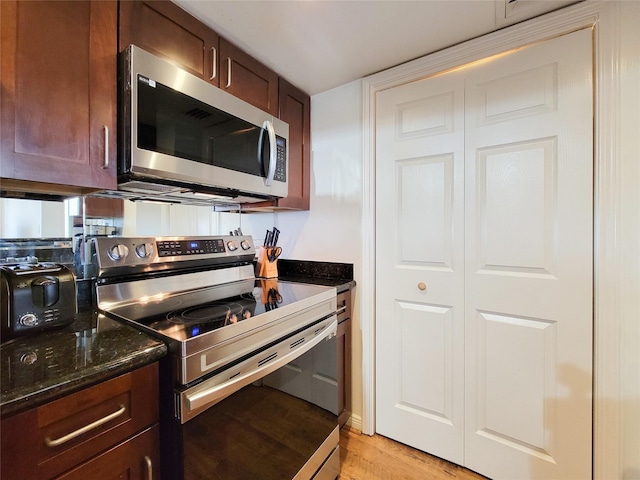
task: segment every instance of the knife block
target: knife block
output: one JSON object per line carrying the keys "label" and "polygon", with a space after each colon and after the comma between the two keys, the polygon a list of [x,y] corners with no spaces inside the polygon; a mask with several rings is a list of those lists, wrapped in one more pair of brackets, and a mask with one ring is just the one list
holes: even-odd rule
{"label": "knife block", "polygon": [[277,259],[270,261],[267,255],[269,249],[262,247],[260,252],[256,266],[256,276],[262,278],[278,278]]}

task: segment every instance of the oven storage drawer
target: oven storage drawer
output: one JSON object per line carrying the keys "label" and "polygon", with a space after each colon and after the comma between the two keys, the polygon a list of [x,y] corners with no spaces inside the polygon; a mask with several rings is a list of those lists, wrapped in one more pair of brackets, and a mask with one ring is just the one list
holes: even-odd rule
{"label": "oven storage drawer", "polygon": [[2,466],[1,477],[5,480],[32,478],[50,478],[55,477],[77,466],[158,422],[158,364],[154,363],[41,406],[2,420]]}

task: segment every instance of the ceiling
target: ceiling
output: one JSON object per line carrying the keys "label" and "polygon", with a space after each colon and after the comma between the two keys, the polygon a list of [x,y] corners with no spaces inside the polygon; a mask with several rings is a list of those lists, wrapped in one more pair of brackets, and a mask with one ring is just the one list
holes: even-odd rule
{"label": "ceiling", "polygon": [[314,95],[388,68],[502,28],[508,25],[566,5],[575,1],[537,0],[364,0],[357,1],[337,0],[172,0],[177,4],[227,39],[307,93]]}

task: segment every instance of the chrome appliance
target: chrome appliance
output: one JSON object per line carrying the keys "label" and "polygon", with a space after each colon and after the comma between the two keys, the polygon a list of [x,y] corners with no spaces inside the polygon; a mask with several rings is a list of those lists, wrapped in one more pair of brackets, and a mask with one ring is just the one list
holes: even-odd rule
{"label": "chrome appliance", "polygon": [[97,273],[97,307],[106,315],[132,324],[168,343],[169,355],[162,364],[162,477],[174,479],[323,479],[336,478],[339,472],[337,362],[336,335],[336,288],[254,278],[255,247],[250,236],[221,236],[215,237],[129,238],[103,237],[94,239]]}
{"label": "chrome appliance", "polygon": [[158,199],[176,203],[198,204],[254,202],[288,196],[288,124],[162,59],[132,45],[121,54],[122,94],[120,118],[119,195],[135,199]]}

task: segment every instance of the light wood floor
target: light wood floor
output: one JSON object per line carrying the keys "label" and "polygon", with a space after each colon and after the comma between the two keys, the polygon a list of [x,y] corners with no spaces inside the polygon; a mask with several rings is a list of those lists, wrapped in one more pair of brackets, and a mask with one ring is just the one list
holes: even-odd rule
{"label": "light wood floor", "polygon": [[346,426],[340,431],[341,472],[338,480],[450,480],[454,479],[465,480],[487,480],[483,476],[459,466],[404,445],[379,435],[367,436]]}

